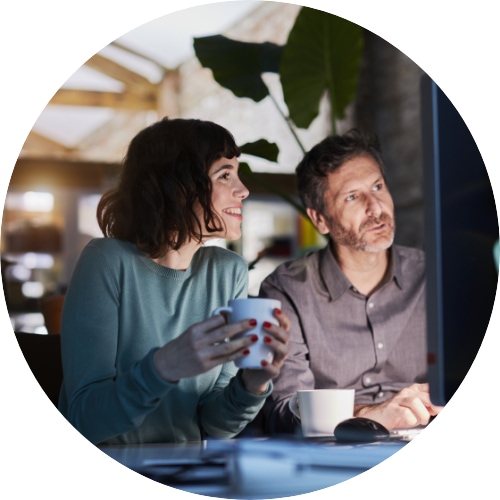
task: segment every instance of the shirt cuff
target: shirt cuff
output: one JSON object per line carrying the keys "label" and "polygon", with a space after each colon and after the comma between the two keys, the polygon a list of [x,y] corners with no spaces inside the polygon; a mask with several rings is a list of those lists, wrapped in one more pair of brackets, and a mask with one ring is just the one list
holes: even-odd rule
{"label": "shirt cuff", "polygon": [[155,368],[153,359],[154,353],[160,348],[156,347],[151,350],[146,356],[141,364],[143,380],[147,385],[152,393],[162,395],[166,393],[177,386],[177,382],[168,382],[161,377]]}

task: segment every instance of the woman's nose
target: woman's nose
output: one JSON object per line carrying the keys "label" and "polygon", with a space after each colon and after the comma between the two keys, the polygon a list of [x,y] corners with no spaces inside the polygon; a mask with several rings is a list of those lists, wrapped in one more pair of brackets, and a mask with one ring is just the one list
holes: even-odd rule
{"label": "woman's nose", "polygon": [[248,197],[250,193],[246,186],[243,183],[239,178],[238,181],[238,186],[236,186],[235,193],[236,191],[236,196],[242,199],[244,199]]}

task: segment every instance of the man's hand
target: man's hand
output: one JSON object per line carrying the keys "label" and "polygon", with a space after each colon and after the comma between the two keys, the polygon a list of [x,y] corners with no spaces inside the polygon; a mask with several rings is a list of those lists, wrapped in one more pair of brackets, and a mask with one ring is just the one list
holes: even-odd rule
{"label": "man's hand", "polygon": [[414,384],[403,389],[393,397],[382,403],[378,404],[363,406],[355,408],[355,416],[369,418],[383,424],[388,430],[399,428],[413,427],[419,425],[426,425],[429,421],[430,417],[438,414],[443,407],[433,405],[430,399],[428,384]]}

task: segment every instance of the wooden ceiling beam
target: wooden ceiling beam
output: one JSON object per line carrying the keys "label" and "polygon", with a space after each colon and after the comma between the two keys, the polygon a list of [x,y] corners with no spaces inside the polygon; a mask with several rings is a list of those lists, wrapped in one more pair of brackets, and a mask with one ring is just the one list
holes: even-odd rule
{"label": "wooden ceiling beam", "polygon": [[23,146],[23,150],[34,151],[40,151],[44,152],[46,151],[64,153],[66,153],[71,150],[68,147],[33,130],[31,130]]}
{"label": "wooden ceiling beam", "polygon": [[165,73],[166,73],[172,70],[172,68],[169,68],[160,63],[159,61],[154,58],[147,55],[139,51],[133,49],[115,41],[114,41],[109,45],[116,47],[120,50],[127,52],[141,59],[152,63],[159,68]]}
{"label": "wooden ceiling beam", "polygon": [[152,92],[156,89],[156,84],[151,83],[147,78],[113,61],[98,54],[96,54],[86,61],[85,65],[93,69],[125,84],[128,91],[138,95],[148,94]]}
{"label": "wooden ceiling beam", "polygon": [[96,54],[87,61],[85,65],[124,84],[125,88],[122,92],[99,91],[63,88],[59,89],[48,104],[59,105],[101,107],[142,111],[147,110],[156,110],[158,106],[158,85],[152,83],[146,78],[101,55]]}
{"label": "wooden ceiling beam", "polygon": [[119,168],[119,165],[94,162],[89,162],[58,160],[53,160],[19,159],[16,164],[13,170],[9,185],[9,190],[27,190],[43,188],[47,189],[64,187],[69,188],[95,189],[99,192],[102,188],[105,179],[110,175],[114,175]]}
{"label": "wooden ceiling beam", "polygon": [[[81,161],[70,161],[62,159],[18,159],[13,171],[10,182],[9,189],[17,189],[24,190],[35,189],[40,186],[51,187],[57,187],[94,188],[98,190],[103,186],[106,180],[116,177],[121,168],[121,163],[112,163]],[[290,196],[296,196],[296,179],[294,174],[258,173],[254,173],[251,177],[245,178],[244,182],[252,195],[262,195],[274,198],[275,194],[262,187],[262,183],[279,188],[284,193]]]}
{"label": "wooden ceiling beam", "polygon": [[151,89],[149,94],[144,94],[139,97],[133,93],[127,91],[120,93],[83,90],[78,90],[62,88],[58,90],[49,103],[55,105],[87,106],[92,107],[104,107],[116,109],[125,109],[141,111],[150,110],[156,110],[158,105],[157,91],[156,88]]}

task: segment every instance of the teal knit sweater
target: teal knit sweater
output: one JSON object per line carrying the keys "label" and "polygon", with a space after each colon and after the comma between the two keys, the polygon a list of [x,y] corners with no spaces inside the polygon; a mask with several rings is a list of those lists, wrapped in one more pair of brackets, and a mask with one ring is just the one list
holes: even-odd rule
{"label": "teal knit sweater", "polygon": [[233,363],[217,367],[202,375],[170,383],[160,378],[153,365],[152,356],[155,350],[182,333],[191,325],[209,317],[212,310],[227,303],[229,299],[247,296],[247,265],[236,253],[217,247],[202,247],[196,253],[187,271],[178,271],[158,265],[129,243],[110,238],[99,238],[91,241],[84,249],[75,268],[66,296],[63,313],[61,338],[64,378],[58,407],[73,426],[93,443],[129,443],[197,441],[207,436],[229,438],[237,434],[255,417],[272,387],[271,382],[265,394],[256,396],[246,391]]}

